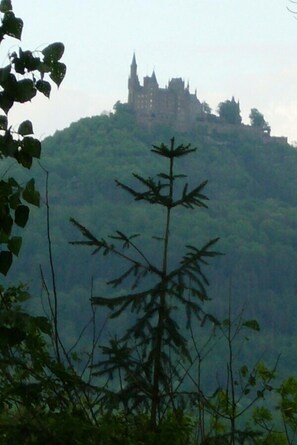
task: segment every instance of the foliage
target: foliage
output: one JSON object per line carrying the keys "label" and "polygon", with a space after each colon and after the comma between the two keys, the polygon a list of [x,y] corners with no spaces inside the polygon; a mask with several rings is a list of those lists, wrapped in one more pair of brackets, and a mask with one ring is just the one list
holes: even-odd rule
{"label": "foliage", "polygon": [[[40,141],[32,136],[33,132],[32,123],[28,120],[21,123],[16,131],[10,126],[8,120],[8,113],[15,103],[24,103],[32,100],[38,91],[49,97],[51,89],[50,83],[44,79],[47,75],[59,86],[63,79],[67,68],[60,61],[64,51],[63,43],[53,43],[39,53],[28,51],[19,50],[10,54],[8,65],[0,69],[0,107],[2,111],[0,118],[0,158],[12,158],[25,168],[30,169],[34,158],[40,158],[41,146]],[[1,247],[0,258],[0,273],[6,275],[10,268],[13,260],[13,255],[18,256],[23,239],[17,235],[18,231],[16,227],[24,228],[27,223],[30,210],[28,204],[38,206],[40,198],[38,192],[35,188],[35,181],[31,178],[24,186],[17,182],[16,178],[11,177],[5,180],[2,176],[0,183],[0,243]],[[15,16],[12,7],[11,0],[2,0],[0,4],[1,21],[0,32],[0,44],[6,36],[21,40],[23,21]]]}
{"label": "foliage", "polygon": [[265,121],[263,114],[259,112],[256,108],[252,108],[249,116],[251,124],[251,126],[262,129],[267,131],[271,131],[270,130],[269,124]]}
{"label": "foliage", "polygon": [[279,408],[281,413],[282,419],[285,429],[286,437],[289,444],[295,443],[297,431],[297,381],[296,377],[291,376],[284,380],[278,390],[281,399],[279,404]]}
{"label": "foliage", "polygon": [[219,116],[227,123],[232,124],[240,124],[241,122],[239,103],[235,102],[234,96],[233,98],[232,96],[232,100],[227,100],[219,104],[218,109]]}
{"label": "foliage", "polygon": [[[0,440],[3,445],[14,443],[32,445],[37,443],[66,444],[82,442],[87,435],[89,443],[97,442],[94,437],[96,430],[92,412],[92,406],[89,402],[92,388],[82,380],[74,369],[67,353],[68,366],[63,365],[55,356],[50,346],[53,334],[51,321],[44,316],[32,316],[22,307],[30,296],[23,285],[4,288],[1,284],[0,289],[0,405]],[[40,159],[41,147],[40,141],[33,137],[33,124],[28,120],[22,122],[16,131],[8,122],[8,113],[15,103],[24,103],[32,100],[39,91],[49,98],[52,85],[45,79],[49,77],[59,87],[66,73],[66,66],[60,61],[65,47],[60,43],[53,43],[40,52],[19,50],[10,54],[8,65],[0,70],[0,107],[2,111],[0,118],[0,157],[6,168],[5,158],[11,158],[23,167],[30,170],[34,158]],[[21,248],[22,238],[14,234],[18,232],[17,227],[22,228],[26,226],[30,212],[28,204],[39,206],[40,198],[33,179],[28,180],[24,185],[19,183],[14,176],[4,180],[5,171],[0,182],[0,272],[6,276],[12,263],[13,255],[18,255]],[[11,0],[1,0],[0,5],[1,20],[0,33],[0,43],[6,36],[21,39],[23,24],[22,20],[14,15]]]}
{"label": "foliage", "polygon": [[[226,342],[227,346],[226,361],[226,374],[223,382],[219,382],[219,386],[208,400],[208,404],[207,408],[210,414],[211,436],[216,438],[223,437],[228,443],[232,444],[248,442],[253,443],[258,440],[263,436],[263,432],[251,427],[248,421],[250,412],[252,407],[262,402],[274,389],[272,383],[275,378],[275,366],[273,370],[268,369],[266,365],[261,361],[252,366],[244,364],[238,365],[238,361],[239,351],[249,339],[246,334],[247,330],[259,332],[260,328],[256,320],[244,320],[242,311],[235,319],[231,319],[231,307],[228,318],[224,319],[219,328],[222,334],[222,340]],[[261,413],[259,409],[258,414],[261,421],[265,418],[262,411]]]}
{"label": "foliage", "polygon": [[[51,322],[45,317],[33,316],[22,309],[22,305],[29,297],[27,290],[23,286],[4,288],[0,287],[0,317],[1,321],[0,336],[0,404],[1,408],[0,437],[1,444],[6,445],[13,443],[32,445],[36,443],[68,444],[79,443],[85,439],[85,435],[91,436],[97,432],[90,415],[88,400],[93,390],[85,383],[79,377],[72,367],[66,367],[57,361],[51,352],[50,343],[52,331]],[[84,443],[94,443],[90,441]]]}
{"label": "foliage", "polygon": [[136,444],[147,445],[153,445],[157,443],[161,445],[166,445],[169,443],[173,445],[186,445],[192,443],[191,439],[193,436],[194,426],[193,421],[190,416],[187,416],[182,412],[173,413],[169,412],[159,425],[157,432],[152,432],[150,426],[150,418],[145,414],[140,414],[126,415],[125,413],[111,414],[110,413],[102,417],[100,423],[100,440],[102,445],[111,445],[115,444],[124,445],[132,445]]}

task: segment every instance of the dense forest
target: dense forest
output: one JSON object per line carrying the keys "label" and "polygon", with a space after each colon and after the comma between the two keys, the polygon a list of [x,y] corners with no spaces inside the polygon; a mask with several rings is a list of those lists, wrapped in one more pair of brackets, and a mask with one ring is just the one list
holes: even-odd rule
{"label": "dense forest", "polygon": [[[189,184],[208,180],[205,192],[209,199],[206,209],[194,212],[177,213],[172,232],[171,262],[175,261],[184,244],[200,244],[214,237],[220,237],[219,250],[225,255],[213,260],[205,271],[210,283],[209,289],[212,311],[222,317],[231,299],[234,312],[244,309],[246,316],[259,320],[265,341],[259,354],[271,357],[280,352],[282,356],[281,362],[286,369],[294,370],[294,338],[296,330],[296,276],[295,269],[297,262],[296,241],[296,172],[297,151],[287,144],[264,143],[253,135],[249,137],[235,126],[234,131],[227,135],[202,136],[199,130],[186,134],[174,134],[177,141],[190,144],[197,149],[191,160],[181,160],[178,168],[188,176]],[[172,138],[170,129],[160,128],[150,132],[137,126],[131,113],[123,106],[114,114],[83,119],[44,141],[42,165],[49,173],[49,189],[50,223],[61,308],[69,329],[68,335],[76,334],[75,326],[80,326],[87,318],[92,278],[94,295],[106,291],[104,284],[115,265],[102,262],[85,249],[70,246],[68,242],[77,239],[78,235],[69,220],[72,216],[99,236],[107,236],[117,230],[125,230],[128,234],[142,233],[141,244],[154,257],[155,247],[151,247],[151,236],[159,236],[162,213],[139,202],[132,205],[129,198],[115,185],[115,179],[133,185],[131,173],[149,176],[161,169],[162,161],[155,160],[150,151],[152,145]],[[13,268],[14,277],[24,282],[29,276],[38,299],[41,286],[39,264],[47,274],[48,263],[45,207],[33,214],[20,258]],[[44,195],[45,173],[37,166],[34,172],[39,189]]]}
{"label": "dense forest", "polygon": [[[105,285],[117,275],[125,273],[121,264],[111,255],[101,257],[86,247],[75,246],[71,242],[82,242],[82,234],[90,233],[100,241],[114,234],[137,235],[137,245],[149,258],[150,263],[160,265],[161,259],[158,243],[164,228],[164,211],[135,197],[134,202],[118,184],[136,185],[138,176],[151,178],[164,169],[164,158],[154,156],[151,150],[163,141],[169,146],[173,136],[176,144],[190,144],[191,156],[178,159],[176,176],[185,175],[190,188],[207,180],[203,189],[204,205],[197,209],[176,209],[170,229],[169,267],[174,269],[189,245],[202,247],[210,240],[220,237],[214,249],[221,254],[206,261],[202,267],[208,299],[203,299],[203,313],[220,324],[218,335],[215,321],[207,324],[202,316],[191,329],[191,348],[199,351],[199,367],[190,370],[192,382],[197,387],[197,374],[199,368],[199,387],[215,400],[212,406],[212,421],[205,413],[210,431],[197,434],[201,439],[211,432],[227,442],[213,442],[211,438],[208,443],[270,443],[285,443],[280,420],[272,420],[270,411],[277,405],[276,396],[271,393],[271,380],[284,381],[283,386],[276,386],[278,395],[284,393],[291,403],[295,393],[296,269],[297,262],[296,241],[296,177],[297,151],[286,143],[264,142],[258,134],[243,132],[237,124],[228,133],[208,132],[200,127],[187,134],[172,134],[172,130],[164,127],[149,130],[137,125],[133,114],[125,105],[117,104],[114,113],[83,119],[43,141],[43,159],[31,170],[41,194],[42,207],[33,212],[24,236],[22,251],[10,272],[9,281],[28,283],[32,297],[27,307],[36,314],[44,313],[47,299],[52,294],[52,273],[48,248],[50,243],[58,302],[58,322],[60,335],[66,348],[82,358],[90,351],[94,326],[90,321],[95,316],[99,342],[103,347],[103,357],[97,352],[96,358],[108,367],[104,354],[115,354],[113,349],[106,346],[111,339],[120,338],[135,320],[135,315],[127,309],[115,320],[110,319],[114,306],[91,309],[90,298],[116,298],[131,291],[132,282],[121,282],[115,288]],[[221,420],[232,418],[230,412],[221,406],[224,392],[218,392],[218,385],[227,385],[227,395],[236,382],[229,372],[234,367],[239,372],[241,395],[238,400],[245,407],[238,416],[240,428],[247,424],[244,435],[231,439]],[[265,426],[266,442],[261,442],[261,433],[250,434],[251,421],[245,410],[256,401],[260,403],[252,417],[257,426]],[[190,335],[182,308],[179,302],[174,317],[186,339]],[[194,391],[190,381],[182,383],[185,391]],[[108,387],[112,393],[119,383],[117,374],[114,383]],[[293,417],[289,442],[295,434],[295,421]],[[176,180],[176,194],[183,193]],[[268,408],[263,407],[264,394]],[[230,365],[230,349],[234,357]],[[277,439],[273,438],[274,428],[277,432]],[[187,443],[183,437],[179,443]],[[77,221],[74,226],[69,219]]]}

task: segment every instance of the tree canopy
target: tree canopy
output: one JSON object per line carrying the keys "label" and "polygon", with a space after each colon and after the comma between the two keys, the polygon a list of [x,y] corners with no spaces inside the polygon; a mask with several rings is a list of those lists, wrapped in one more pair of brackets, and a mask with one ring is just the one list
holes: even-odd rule
{"label": "tree canopy", "polygon": [[234,97],[231,98],[233,99],[222,102],[218,105],[218,111],[220,118],[222,118],[226,123],[233,124],[240,124],[242,119],[241,120],[239,102],[235,101]]}
{"label": "tree canopy", "polygon": [[270,132],[270,128],[268,122],[264,119],[264,115],[257,110],[259,109],[253,108],[252,108],[249,116],[250,120],[251,126],[257,128]]}

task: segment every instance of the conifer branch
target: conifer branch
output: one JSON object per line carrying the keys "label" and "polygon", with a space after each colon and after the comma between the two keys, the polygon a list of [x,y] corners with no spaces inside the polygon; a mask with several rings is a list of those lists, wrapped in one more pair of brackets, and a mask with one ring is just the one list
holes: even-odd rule
{"label": "conifer branch", "polygon": [[206,265],[208,264],[205,259],[205,257],[214,257],[222,254],[216,251],[209,251],[208,249],[217,242],[220,238],[216,238],[211,240],[204,246],[200,249],[189,245],[186,246],[189,250],[183,257],[180,263],[180,267],[175,269],[168,274],[168,280],[171,280],[175,277],[184,274],[188,275],[198,283],[197,276],[200,276],[207,285],[208,282],[205,276],[202,272],[200,267],[200,263]]}
{"label": "conifer branch", "polygon": [[187,208],[191,208],[192,210],[195,206],[198,207],[202,207],[207,208],[207,206],[203,201],[209,200],[208,199],[208,198],[200,192],[207,185],[208,181],[207,180],[203,182],[198,186],[191,191],[187,193],[188,184],[185,184],[183,191],[182,198],[176,201],[172,204],[172,207],[177,207],[175,206],[181,205]]}
{"label": "conifer branch", "polygon": [[144,200],[152,204],[168,205],[168,197],[161,194],[161,192],[163,189],[168,187],[168,184],[162,184],[159,182],[157,183],[151,178],[146,179],[138,175],[134,174],[132,175],[136,178],[146,186],[147,190],[143,192],[139,192],[124,184],[116,180],[116,185],[120,187],[132,195],[136,201]]}
{"label": "conifer branch", "polygon": [[[142,268],[149,272],[155,273],[157,275],[161,276],[161,271],[151,264],[147,258],[136,246],[130,239],[138,235],[134,235],[130,238],[126,237],[122,232],[117,231],[118,236],[108,236],[112,239],[124,241],[124,249],[130,244],[145,261],[147,265],[141,263],[130,256],[125,254],[119,250],[112,244],[103,239],[99,240],[84,226],[78,222],[74,218],[70,218],[70,222],[77,227],[84,237],[87,238],[87,241],[70,241],[69,244],[74,245],[79,245],[94,246],[95,248],[92,253],[93,256],[103,249],[103,255],[113,254],[120,257],[128,262],[132,263],[133,265],[129,271]],[[110,282],[111,284],[115,283],[120,284],[122,280],[119,278]],[[126,273],[122,275],[123,279],[126,277]]]}
{"label": "conifer branch", "polygon": [[151,149],[151,152],[164,157],[170,158],[175,158],[183,156],[196,151],[198,149],[196,148],[190,148],[191,144],[184,145],[182,144],[175,148],[174,147],[175,140],[176,139],[172,138],[170,148],[169,148],[163,143],[159,146],[153,145],[153,149]]}

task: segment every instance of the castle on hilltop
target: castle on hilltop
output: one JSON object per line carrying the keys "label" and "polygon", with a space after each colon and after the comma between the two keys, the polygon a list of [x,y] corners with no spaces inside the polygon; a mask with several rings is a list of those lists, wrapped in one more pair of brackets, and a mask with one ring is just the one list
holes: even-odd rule
{"label": "castle on hilltop", "polygon": [[128,95],[128,104],[135,113],[138,122],[146,126],[150,127],[156,124],[167,125],[179,131],[187,131],[192,129],[198,117],[203,115],[203,107],[195,94],[191,94],[189,90],[189,83],[185,87],[185,82],[180,78],[175,78],[171,79],[165,88],[160,88],[154,70],[151,76],[144,77],[143,81],[143,85],[140,84],[137,72],[137,67],[135,53],[132,60],[128,85],[129,94]]}
{"label": "castle on hilltop", "polygon": [[270,136],[270,126],[256,126],[246,125],[241,122],[239,103],[235,101],[233,96],[231,101],[227,101],[222,104],[228,103],[237,117],[237,119],[233,120],[228,119],[220,113],[220,116],[213,115],[208,105],[200,102],[196,95],[196,90],[193,95],[189,90],[189,83],[185,87],[185,82],[180,78],[172,78],[165,88],[160,88],[154,70],[151,76],[145,76],[141,86],[138,76],[136,59],[134,53],[130,69],[130,74],[128,82],[128,104],[130,108],[135,114],[137,122],[149,129],[157,125],[164,125],[177,131],[186,132],[194,129],[198,130],[207,137],[213,138],[217,135],[236,133],[245,133],[268,144],[273,143],[287,143],[287,138]]}

